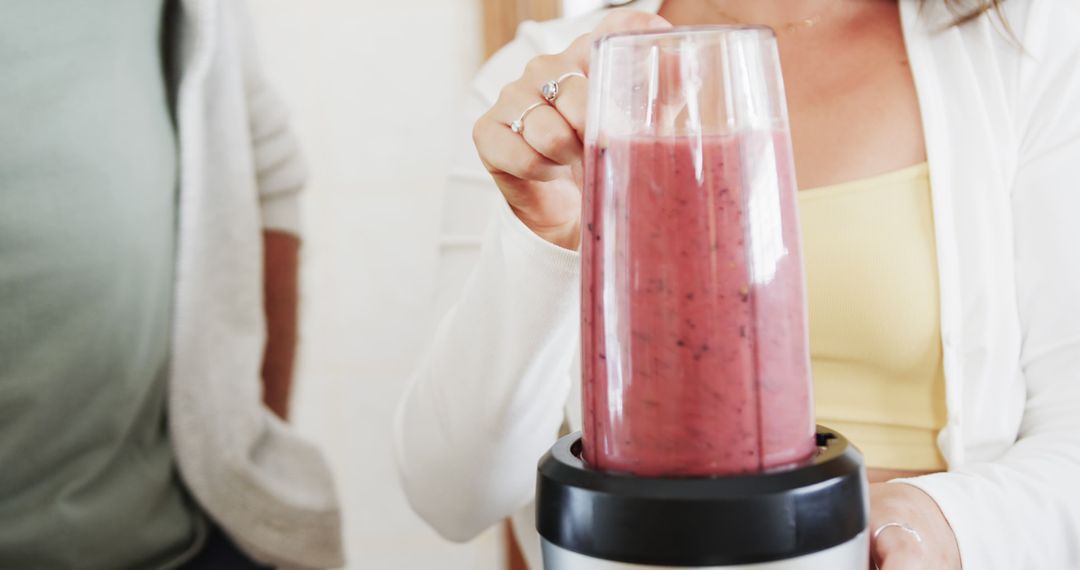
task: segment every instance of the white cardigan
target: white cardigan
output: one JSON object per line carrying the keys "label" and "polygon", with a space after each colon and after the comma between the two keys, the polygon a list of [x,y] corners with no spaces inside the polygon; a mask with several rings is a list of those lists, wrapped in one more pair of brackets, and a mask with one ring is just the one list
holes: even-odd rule
{"label": "white cardigan", "polygon": [[[1080,238],[1080,4],[1065,0],[1007,0],[1004,5],[1023,52],[997,29],[997,22],[988,16],[957,29],[944,26],[949,16],[938,1],[900,0],[904,33],[921,106],[932,184],[939,266],[948,421],[938,440],[950,471],[908,480],[935,498],[955,530],[966,570],[1056,570],[1080,567]],[[515,526],[534,568],[540,568],[535,530],[528,512],[533,495],[536,462],[554,440],[565,417],[573,430],[580,428],[578,329],[578,254],[546,243],[526,229],[510,212],[472,152],[464,152],[448,182],[447,211],[474,211],[474,222],[493,210],[481,254],[462,260],[463,235],[448,239],[445,260],[473,266],[472,276],[445,319],[401,403],[395,428],[400,475],[414,509],[445,537],[464,541],[517,510]],[[583,18],[522,26],[516,40],[493,57],[476,79],[466,125],[492,104],[501,86],[517,77],[528,58],[562,50],[577,36],[590,30],[603,14]],[[656,11],[660,0],[640,0],[631,6]],[[463,127],[460,145],[471,146]]]}
{"label": "white cardigan", "polygon": [[325,568],[343,565],[339,508],[330,472],[320,452],[262,406],[260,373],[266,332],[263,304],[262,231],[268,229],[297,232],[297,196],[306,175],[295,139],[288,129],[284,109],[266,83],[257,62],[244,2],[236,0],[181,0],[172,48],[180,78],[177,100],[180,187],[173,343],[169,397],[170,434],[182,478],[203,508],[247,552],[262,562],[288,568]]}

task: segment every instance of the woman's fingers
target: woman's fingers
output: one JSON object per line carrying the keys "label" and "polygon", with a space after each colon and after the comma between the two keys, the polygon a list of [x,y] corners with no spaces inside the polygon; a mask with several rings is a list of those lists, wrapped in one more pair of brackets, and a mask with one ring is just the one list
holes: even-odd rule
{"label": "woman's fingers", "polygon": [[872,537],[871,552],[873,561],[883,570],[916,570],[925,566],[930,557],[927,551],[921,534],[907,526],[899,523],[892,523],[886,527],[877,526],[880,530],[877,537]]}
{"label": "woman's fingers", "polygon": [[[610,14],[593,33],[579,38],[562,54],[538,56],[529,62],[521,78],[505,87],[492,107],[474,125],[473,138],[481,160],[519,219],[544,240],[573,250],[578,246],[581,197],[583,141],[586,122],[588,82],[586,78],[593,39],[604,34],[620,31],[668,27],[668,23],[655,15],[621,10]],[[542,89],[549,81],[558,81],[558,95],[547,100]]]}
{"label": "woman's fingers", "polygon": [[[549,181],[566,174],[566,169],[561,167],[580,161],[583,152],[580,139],[558,110],[543,99],[538,77],[545,77],[561,66],[555,56],[541,56],[530,62],[526,74],[519,80],[505,87],[494,107],[474,127],[474,139],[486,166],[525,180]],[[515,133],[508,125],[518,121],[520,130]]]}
{"label": "woman's fingers", "polygon": [[607,34],[631,31],[656,30],[671,28],[671,23],[655,14],[628,9],[616,9],[610,11],[590,34],[578,38],[564,54],[572,62],[574,67],[583,71],[588,75],[592,45],[594,41]]}
{"label": "woman's fingers", "polygon": [[[527,101],[543,100],[542,88],[545,83],[558,80],[558,92],[551,106],[570,127],[580,140],[584,138],[584,128],[587,100],[587,81],[584,74],[572,59],[568,58],[565,54],[537,57],[530,61],[521,79],[508,87],[507,91],[514,94],[518,104]],[[565,133],[560,129],[558,133],[550,135],[562,137]]]}
{"label": "woman's fingers", "polygon": [[587,74],[589,69],[592,47],[595,41],[606,34],[637,30],[653,30],[670,28],[671,24],[661,17],[654,14],[626,9],[617,9],[610,12],[592,32],[576,39],[567,50],[556,56],[542,56],[534,59],[527,68],[525,76],[535,83],[537,90],[545,82],[566,76],[560,83],[558,96],[552,104],[577,134],[579,139],[584,139],[588,86]]}
{"label": "woman's fingers", "polygon": [[576,135],[579,140],[585,140],[585,121],[587,110],[588,81],[585,77],[578,75],[569,75],[562,80],[559,85],[558,95],[552,104]]}
{"label": "woman's fingers", "polygon": [[[580,37],[563,54],[538,56],[529,62],[522,77],[504,89],[495,105],[474,127],[474,140],[488,170],[504,172],[522,180],[550,181],[566,174],[565,166],[575,164],[581,160],[587,105],[587,81],[574,73],[584,74],[587,69],[592,40],[604,34],[622,31],[671,27],[664,19],[652,14],[628,10],[613,10],[591,34]],[[561,77],[558,96],[549,104],[543,100],[541,85]],[[506,126],[515,121],[520,121],[520,132],[516,133]]]}
{"label": "woman's fingers", "polygon": [[520,134],[513,133],[506,124],[486,115],[475,124],[473,133],[474,141],[485,167],[492,173],[503,172],[519,179],[544,182],[554,180],[566,174],[566,168],[544,156],[530,146]]}
{"label": "woman's fingers", "polygon": [[874,564],[873,568],[880,570],[925,570],[932,567],[928,565],[924,556],[917,554],[912,554],[902,551],[894,551],[883,555],[874,557]]}
{"label": "woman's fingers", "polygon": [[521,134],[527,143],[536,151],[553,162],[563,165],[570,165],[580,161],[583,153],[582,144],[575,131],[555,108],[546,105],[537,109],[530,114]]}
{"label": "woman's fingers", "polygon": [[958,549],[952,530],[937,504],[930,496],[916,487],[898,482],[870,484],[870,528],[872,533],[871,552],[872,561],[883,570],[902,570],[932,568],[936,570],[959,570],[961,566]]}

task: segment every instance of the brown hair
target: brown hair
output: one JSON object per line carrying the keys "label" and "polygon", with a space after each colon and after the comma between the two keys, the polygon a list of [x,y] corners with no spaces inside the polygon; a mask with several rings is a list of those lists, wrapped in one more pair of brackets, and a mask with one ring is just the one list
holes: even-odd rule
{"label": "brown hair", "polygon": [[[995,11],[997,15],[1007,27],[1001,8],[1004,0],[944,0],[945,4],[956,14],[956,18],[952,23],[953,26],[959,26],[974,20],[991,10]],[[932,2],[940,0],[923,0]]]}
{"label": "brown hair", "polygon": [[1000,25],[1000,30],[1008,41],[1023,52],[1024,48],[1014,30],[1007,19],[1002,8],[1005,0],[921,0],[923,5],[929,2],[943,1],[946,6],[955,16],[953,20],[947,24],[945,28],[961,26],[992,12]]}

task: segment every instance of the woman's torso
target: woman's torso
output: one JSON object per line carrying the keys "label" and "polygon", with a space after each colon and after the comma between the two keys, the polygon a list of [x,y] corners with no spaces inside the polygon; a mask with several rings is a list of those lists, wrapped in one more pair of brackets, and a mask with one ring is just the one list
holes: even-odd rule
{"label": "woman's torso", "polygon": [[925,163],[886,174],[838,185],[805,190],[798,195],[809,313],[810,347],[814,384],[815,415],[818,422],[841,432],[861,450],[873,479],[916,472],[939,471],[947,467],[935,441],[946,420],[937,263],[928,169]]}
{"label": "woman's torso", "polygon": [[182,558],[195,545],[203,520],[179,481],[166,424],[166,399],[173,291],[178,158],[160,51],[164,1],[113,0],[95,3],[24,1],[6,5],[0,32],[0,226],[0,432],[0,495],[6,498],[0,509],[0,567],[156,567]]}
{"label": "woman's torso", "polygon": [[[917,95],[908,60],[898,3],[893,0],[847,3],[821,13],[814,26],[784,26],[788,20],[764,22],[739,19],[736,2],[681,0],[665,0],[658,13],[676,25],[762,23],[776,27],[786,91],[799,188],[822,188],[900,170],[926,161],[926,150]],[[880,480],[911,471],[870,469],[870,479]],[[815,14],[799,14],[806,18]]]}

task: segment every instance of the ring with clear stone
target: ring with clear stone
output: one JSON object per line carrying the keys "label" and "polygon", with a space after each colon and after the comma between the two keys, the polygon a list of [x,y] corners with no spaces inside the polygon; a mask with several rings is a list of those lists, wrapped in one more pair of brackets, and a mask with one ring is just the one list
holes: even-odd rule
{"label": "ring with clear stone", "polygon": [[523,122],[528,113],[537,108],[546,104],[546,102],[539,101],[541,102],[535,102],[523,110],[517,119],[508,123],[508,125],[511,131],[516,134],[521,134],[523,130],[524,126]]}
{"label": "ring with clear stone", "polygon": [[577,72],[568,72],[553,80],[548,81],[541,85],[540,90],[543,97],[548,103],[554,103],[559,94],[560,86],[561,82],[570,77],[579,77],[583,79],[588,79],[583,73]]}

